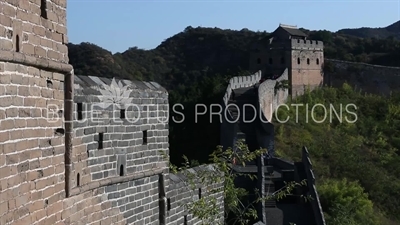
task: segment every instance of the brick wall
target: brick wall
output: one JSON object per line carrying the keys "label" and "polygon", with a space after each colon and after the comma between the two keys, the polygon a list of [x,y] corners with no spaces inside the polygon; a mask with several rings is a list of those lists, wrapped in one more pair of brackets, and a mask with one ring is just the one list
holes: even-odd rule
{"label": "brick wall", "polygon": [[[122,85],[131,87],[130,104],[108,106],[100,103],[105,99],[98,98],[103,94],[99,91],[103,84],[110,85],[112,80],[105,78],[82,76],[75,76],[74,145],[72,157],[73,165],[71,182],[72,188],[71,192],[72,196],[66,200],[63,220],[70,224],[160,224],[161,217],[165,215],[167,224],[175,224],[180,219],[184,219],[187,214],[183,207],[176,209],[176,205],[180,206],[188,198],[196,194],[182,188],[177,188],[174,181],[170,182],[170,175],[167,168],[168,140],[167,114],[168,104],[168,93],[156,83],[150,82],[133,82],[122,80]],[[167,204],[160,194],[166,191],[166,198],[173,199],[173,210],[166,213],[164,209],[160,204]],[[120,119],[121,109],[125,109],[125,118]],[[187,221],[202,222],[195,218],[189,217]],[[160,181],[160,177],[167,179],[165,183]],[[93,109],[100,110],[100,114],[94,113]],[[101,139],[98,133],[103,133]],[[147,131],[145,137],[143,131]],[[83,106],[78,106],[81,102]],[[102,140],[102,144],[98,144]]]}
{"label": "brick wall", "polygon": [[[201,174],[207,174],[215,172],[215,168],[210,165],[208,166],[204,166],[196,167],[188,171],[181,172],[177,174],[170,174],[167,196],[167,218],[168,224],[190,224],[194,225],[198,224],[202,224],[202,221],[195,217],[186,210],[183,204],[195,201],[201,198],[214,198],[218,201],[217,204],[220,210],[219,214],[212,218],[213,222],[222,224],[224,220],[224,196],[222,191],[214,192],[211,190],[221,190],[223,187],[223,181],[219,182],[209,182],[205,183],[199,182],[196,186],[191,186],[190,183],[194,177],[197,178],[206,177]],[[194,174],[193,176],[187,176],[188,172]]]}
{"label": "brick wall", "polygon": [[340,87],[346,82],[348,83],[358,90],[369,93],[388,95],[392,92],[397,92],[400,85],[400,67],[389,67],[362,63],[358,63],[336,60],[330,59],[326,59],[326,64],[324,76],[324,84],[330,86],[336,87]]}
{"label": "brick wall", "polygon": [[129,86],[130,96],[129,101],[124,105],[104,105],[100,88],[104,89],[101,84],[110,85],[112,79],[84,76],[75,76],[74,117],[74,130],[75,134],[72,161],[74,161],[72,186],[76,188],[78,173],[80,178],[79,185],[88,185],[92,182],[100,182],[107,178],[143,173],[159,169],[166,169],[168,165],[166,159],[161,153],[168,156],[168,127],[167,123],[168,113],[168,93],[156,83],[133,82],[122,81],[123,86]]}
{"label": "brick wall", "polygon": [[288,71],[287,69],[275,80],[268,79],[261,84],[260,85],[258,90],[260,106],[264,115],[267,120],[271,122],[272,121],[272,117],[275,111],[276,111],[280,104],[284,104],[286,101],[289,95],[288,94],[288,89],[276,89],[277,82],[281,82],[287,80],[288,80]]}
{"label": "brick wall", "polygon": [[[168,187],[160,181],[160,177],[168,177],[167,161],[160,152],[168,153],[168,125],[157,118],[165,117],[168,106],[168,96],[164,89],[155,83],[140,82],[132,84],[133,89],[131,99],[145,113],[135,124],[122,122],[122,124],[103,118],[106,123],[74,121],[72,155],[69,154],[69,137],[68,121],[62,120],[69,115],[67,96],[73,96],[73,68],[68,62],[66,19],[66,0],[51,1],[31,0],[24,1],[4,0],[0,4],[0,224],[64,225],[113,224],[160,224],[159,194]],[[101,101],[98,99],[100,83],[110,82],[101,78],[86,79],[79,75],[75,80],[76,103],[74,110],[78,110],[78,103],[92,105]],[[101,116],[120,115],[120,110],[101,109]],[[126,108],[126,116],[140,116],[137,111],[131,112]],[[144,105],[153,103],[158,104],[158,108]],[[102,148],[99,149],[99,143],[102,138]],[[65,163],[71,158],[71,166]]]}
{"label": "brick wall", "polygon": [[[46,1],[45,5],[41,6],[41,0],[28,0],[24,1],[4,0],[0,2],[1,11],[0,16],[1,20],[0,25],[0,29],[1,49],[7,51],[14,51],[23,53],[24,55],[37,57],[45,60],[50,59],[59,62],[68,63],[68,52],[66,44],[68,42],[67,38],[66,19],[66,0],[52,1]],[[42,14],[41,7],[45,7],[46,11]]]}
{"label": "brick wall", "polygon": [[309,192],[313,200],[310,203],[312,207],[317,225],[326,225],[324,215],[317,190],[315,183],[315,178],[312,166],[311,160],[309,156],[309,152],[305,146],[302,151],[302,162],[304,166],[307,177],[307,181]]}
{"label": "brick wall", "polygon": [[63,117],[64,89],[64,76],[72,71],[72,66],[68,65],[67,48],[65,44],[67,40],[66,34],[65,7],[66,1],[47,1],[47,19],[41,16],[40,1],[21,1],[5,0],[0,2],[0,168],[0,224],[60,224],[63,207],[63,200],[65,195],[64,170],[64,125],[61,120],[49,122],[49,117]]}
{"label": "brick wall", "polygon": [[[105,99],[100,98],[103,94],[98,89],[105,90],[103,85],[110,86],[112,79],[83,76],[75,76],[74,115],[74,144],[72,153],[71,190],[71,195],[77,195],[76,199],[82,199],[83,204],[90,204],[92,210],[97,210],[89,201],[99,202],[102,215],[99,219],[96,211],[88,211],[84,206],[80,211],[72,213],[67,217],[71,224],[80,224],[82,220],[77,218],[84,218],[86,224],[93,223],[98,220],[104,223],[111,222],[120,222],[130,224],[158,224],[158,213],[159,209],[158,200],[159,187],[158,182],[158,174],[168,173],[167,159],[163,154],[168,155],[168,130],[167,123],[168,95],[165,89],[155,83],[122,81],[116,80],[124,86],[129,86],[129,92],[127,96],[129,100],[125,105],[116,104],[104,105]],[[116,95],[111,95],[112,100],[118,100]],[[88,193],[98,193],[94,197]],[[71,213],[75,209],[71,208]]]}
{"label": "brick wall", "polygon": [[42,224],[56,224],[57,216],[61,215],[64,190],[64,138],[62,134],[63,124],[61,120],[52,123],[47,120],[50,110],[47,106],[51,104],[62,107],[64,98],[63,91],[63,82],[64,78],[62,74],[50,72],[33,67],[9,62],[0,62],[0,224],[40,224],[35,222],[41,220]]}
{"label": "brick wall", "polygon": [[288,39],[272,39],[263,41],[256,44],[250,55],[249,69],[252,71],[258,70],[262,70],[264,75],[273,76],[278,76],[286,69],[288,69],[288,77],[291,87],[291,95],[293,96],[302,95],[306,88],[314,89],[323,85],[324,76],[323,72],[324,56],[323,51],[324,45],[322,41],[312,40]]}
{"label": "brick wall", "polygon": [[221,145],[225,148],[229,147],[233,147],[235,144],[235,138],[237,130],[236,124],[231,122],[233,119],[230,113],[227,109],[228,102],[231,97],[232,91],[239,88],[249,87],[259,83],[262,75],[262,71],[259,71],[249,76],[239,76],[231,78],[227,87],[226,91],[222,100],[222,104],[223,112],[227,115],[222,116],[223,120],[220,129],[220,141]]}
{"label": "brick wall", "polygon": [[317,87],[321,87],[323,84],[323,78],[324,80],[323,71],[324,58],[323,49],[323,43],[318,41],[310,40],[292,40],[291,63],[289,70],[289,76],[291,83],[292,91],[291,89],[292,96],[297,96],[303,94],[306,88],[310,88],[311,90]]}

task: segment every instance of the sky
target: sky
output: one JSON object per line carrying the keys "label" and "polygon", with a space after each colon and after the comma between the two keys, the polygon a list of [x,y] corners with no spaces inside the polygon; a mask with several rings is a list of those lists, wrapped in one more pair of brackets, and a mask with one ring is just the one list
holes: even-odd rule
{"label": "sky", "polygon": [[299,0],[288,1],[284,0],[243,0],[239,1],[227,0],[113,0],[67,0],[67,25],[69,42],[76,44],[83,42],[93,43],[114,53],[123,52],[130,47],[137,47],[143,49],[153,49],[166,39],[182,31],[188,26],[197,27],[217,27],[223,29],[239,30],[246,28],[250,30],[271,32],[278,27],[280,23],[294,25],[312,30],[325,30],[335,31],[345,28],[374,27],[385,27],[400,20],[400,0],[353,1],[349,0],[315,0],[311,1]]}

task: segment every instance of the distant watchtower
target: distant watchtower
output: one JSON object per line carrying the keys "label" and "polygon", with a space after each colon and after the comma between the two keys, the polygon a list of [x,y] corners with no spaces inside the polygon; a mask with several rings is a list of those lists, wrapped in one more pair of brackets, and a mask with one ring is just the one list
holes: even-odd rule
{"label": "distant watchtower", "polygon": [[323,41],[307,40],[307,35],[295,26],[280,24],[278,28],[266,38],[261,40],[253,45],[251,50],[249,68],[253,72],[259,70],[263,71],[264,76],[271,78],[279,76],[287,67],[291,88],[290,92],[292,96],[301,95],[308,86],[311,90],[323,84],[323,64],[324,60],[323,51]]}

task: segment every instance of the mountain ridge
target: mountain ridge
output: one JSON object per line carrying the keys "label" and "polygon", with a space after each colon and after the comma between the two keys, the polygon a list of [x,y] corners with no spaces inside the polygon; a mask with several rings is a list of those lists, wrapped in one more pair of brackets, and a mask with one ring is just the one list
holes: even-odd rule
{"label": "mountain ridge", "polygon": [[381,27],[373,28],[369,27],[353,28],[347,28],[341,29],[336,32],[339,34],[343,34],[350,35],[362,38],[384,38],[382,39],[388,38],[392,36],[395,38],[400,39],[400,20],[398,21],[385,27]]}
{"label": "mountain ridge", "polygon": [[[150,50],[144,50],[137,47],[132,47],[121,53],[113,54],[109,51],[92,43],[85,42],[78,44],[68,43],[70,62],[74,67],[77,74],[84,74],[111,77],[116,76],[125,78],[144,79],[154,80],[163,83],[168,82],[167,86],[178,83],[177,77],[171,75],[178,71],[184,72],[197,71],[195,77],[201,76],[205,70],[221,74],[231,74],[247,70],[250,45],[260,39],[269,36],[268,32],[257,32],[246,29],[238,31],[230,29],[210,28],[199,27],[195,28],[188,26],[182,31],[166,39],[155,48]],[[325,57],[342,60],[360,62],[390,66],[400,66],[399,51],[399,45],[400,35],[388,40],[388,38],[374,38],[376,37],[387,37],[389,30],[396,30],[400,25],[400,21],[383,28],[363,28],[342,30],[337,32],[332,32],[325,30],[312,31],[301,28],[309,35],[309,39],[314,39],[324,41],[325,47]]]}

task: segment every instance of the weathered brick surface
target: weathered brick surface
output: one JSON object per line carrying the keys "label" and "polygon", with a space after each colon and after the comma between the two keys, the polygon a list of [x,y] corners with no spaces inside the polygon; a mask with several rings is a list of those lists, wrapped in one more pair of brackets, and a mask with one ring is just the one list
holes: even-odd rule
{"label": "weathered brick surface", "polygon": [[324,75],[323,73],[324,57],[323,51],[324,47],[323,41],[298,39],[283,39],[280,37],[273,37],[272,39],[264,40],[258,43],[254,44],[252,51],[250,55],[249,69],[253,72],[258,70],[262,70],[264,76],[273,77],[275,79],[283,73],[285,69],[288,69],[288,79],[291,86],[291,95],[294,96],[302,95],[306,88],[314,89],[323,85]]}
{"label": "weathered brick surface", "polygon": [[104,187],[96,188],[76,196],[70,197],[63,202],[63,210],[61,220],[67,224],[75,225],[100,224],[141,224],[145,225],[150,224],[158,224],[158,176],[152,176],[150,177],[127,182],[109,185]]}
{"label": "weathered brick surface", "polygon": [[[94,77],[75,76],[75,117],[73,134],[72,163],[72,175],[68,173],[70,167],[65,165],[66,153],[66,125],[63,120],[65,112],[64,85],[64,77],[72,72],[72,66],[68,64],[66,17],[66,0],[28,0],[24,1],[4,0],[0,2],[0,224],[64,225],[159,224],[160,220],[159,194],[163,192],[175,198],[175,202],[180,201],[183,190],[176,192],[175,186],[169,186],[169,177],[167,160],[164,156],[168,154],[168,125],[166,120],[168,107],[168,93],[154,82],[136,82],[122,81],[126,85],[130,85],[130,108],[125,106],[125,118],[119,119],[121,111],[116,105],[100,109],[100,114],[83,114],[84,120],[80,120],[77,115],[78,103],[83,103],[83,109],[88,109],[104,100],[99,99],[102,82],[110,85],[112,80]],[[173,213],[168,213],[168,224],[178,224]],[[41,4],[46,3],[46,15],[42,15]],[[164,184],[159,181],[159,173],[168,180]],[[178,218],[183,216],[184,211],[181,209],[175,212]],[[101,122],[88,119],[101,117]],[[219,195],[221,206],[223,201]]]}
{"label": "weathered brick surface", "polygon": [[[187,180],[186,171],[178,174],[170,174],[170,178],[168,182],[168,186],[167,199],[169,200],[170,204],[169,208],[167,212],[167,224],[184,224],[185,219],[186,219],[187,224],[202,224],[202,221],[195,217],[186,210],[184,206],[185,203],[195,201],[199,199],[199,197],[203,198],[206,196],[210,196],[217,199],[220,209],[220,213],[216,219],[215,223],[219,222],[223,222],[224,218],[224,207],[223,192],[211,192],[211,190],[219,189],[223,187],[223,182],[218,183],[214,182],[202,185],[200,181],[196,187],[191,187],[190,182],[196,177],[202,177],[202,175],[192,177]],[[191,170],[194,174],[199,169],[208,171],[212,172],[212,166],[202,167],[197,167]]]}
{"label": "weathered brick surface", "polygon": [[[75,134],[73,156],[75,179],[80,172],[81,185],[87,184],[93,181],[99,181],[112,177],[137,173],[149,171],[155,168],[167,168],[167,162],[168,148],[168,129],[167,124],[168,96],[165,89],[155,87],[150,84],[153,89],[148,88],[142,81],[130,85],[130,93],[129,102],[123,106],[118,104],[108,105],[103,105],[102,93],[98,90],[99,86],[95,82],[101,80],[97,77],[93,78],[85,76],[75,76],[75,118],[74,122]],[[78,110],[80,106],[82,110],[82,119],[78,118]],[[104,85],[111,85],[111,80],[105,79]],[[74,180],[72,185],[76,187],[76,180]],[[121,112],[125,118],[121,118]]]}
{"label": "weathered brick surface", "polygon": [[317,87],[322,87],[324,78],[323,69],[324,58],[323,51],[323,43],[321,42],[316,43],[316,41],[310,40],[301,40],[300,43],[294,42],[292,40],[291,65],[289,73],[291,78],[292,94],[294,96],[302,95],[307,87],[311,89],[311,90]]}
{"label": "weathered brick surface", "polygon": [[2,92],[0,96],[0,201],[1,208],[0,213],[0,224],[52,224],[61,213],[62,209],[61,205],[64,193],[64,137],[54,132],[58,128],[64,128],[61,120],[53,122],[47,120],[50,109],[47,107],[51,104],[62,107],[64,96],[56,93],[63,93],[63,77],[58,74],[45,71],[12,63],[0,63],[0,88]]}
{"label": "weathered brick surface", "polygon": [[46,5],[47,19],[41,17],[40,0],[32,1],[22,1],[6,0],[0,2],[0,16],[1,20],[0,27],[1,50],[12,50],[16,51],[19,47],[19,52],[32,56],[35,56],[40,58],[49,59],[60,62],[68,63],[67,47],[65,45],[67,42],[66,15],[66,0],[56,1],[46,1]]}

